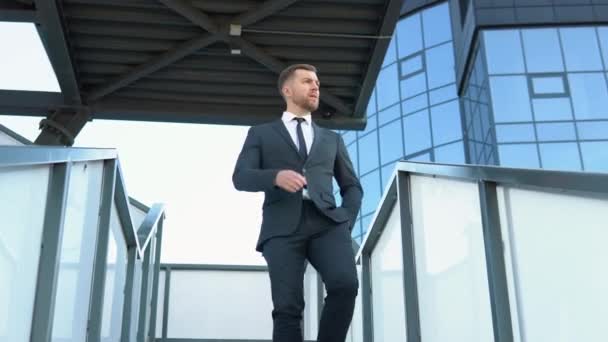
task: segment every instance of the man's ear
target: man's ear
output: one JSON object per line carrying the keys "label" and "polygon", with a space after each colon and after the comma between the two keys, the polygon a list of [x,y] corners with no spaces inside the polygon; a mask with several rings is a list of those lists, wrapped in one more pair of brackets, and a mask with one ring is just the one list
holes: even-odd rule
{"label": "man's ear", "polygon": [[289,97],[293,94],[291,94],[291,89],[287,86],[283,86],[282,90],[283,96],[283,97],[287,98],[285,97]]}

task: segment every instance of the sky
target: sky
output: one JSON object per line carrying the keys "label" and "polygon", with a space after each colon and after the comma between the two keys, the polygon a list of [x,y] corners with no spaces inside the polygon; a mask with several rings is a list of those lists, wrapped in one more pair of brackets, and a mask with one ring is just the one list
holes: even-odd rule
{"label": "sky", "polygon": [[[130,196],[149,206],[155,203],[165,203],[167,217],[165,222],[161,259],[162,263],[186,263],[264,265],[264,259],[255,250],[261,219],[261,206],[264,193],[248,193],[235,190],[231,180],[233,169],[247,132],[248,126],[231,126],[103,120],[89,121],[76,138],[74,147],[116,148],[124,172],[127,191]],[[59,91],[58,84],[33,25],[29,24],[0,23],[0,44],[13,54],[0,54],[0,89],[48,91]],[[0,113],[0,123],[32,141],[39,135],[38,125],[42,117],[12,116],[8,113]]]}

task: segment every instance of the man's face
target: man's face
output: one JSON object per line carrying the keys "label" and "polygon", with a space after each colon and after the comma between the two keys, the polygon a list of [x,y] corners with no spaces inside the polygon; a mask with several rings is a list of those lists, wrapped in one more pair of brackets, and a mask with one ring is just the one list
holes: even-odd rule
{"label": "man's face", "polygon": [[311,112],[317,110],[319,103],[320,89],[319,91],[320,84],[315,72],[302,69],[299,69],[294,72],[292,79],[285,83],[289,90],[286,94],[292,101],[295,104],[301,108]]}

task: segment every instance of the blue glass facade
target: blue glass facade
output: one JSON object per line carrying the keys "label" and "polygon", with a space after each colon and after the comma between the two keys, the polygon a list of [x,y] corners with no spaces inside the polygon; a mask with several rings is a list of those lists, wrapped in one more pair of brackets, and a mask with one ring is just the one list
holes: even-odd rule
{"label": "blue glass facade", "polygon": [[343,131],[343,137],[358,173],[365,192],[359,219],[353,230],[353,237],[360,242],[367,229],[385,186],[393,171],[395,163],[402,159],[451,163],[465,163],[465,158],[460,108],[455,81],[453,44],[449,10],[446,2],[403,18],[398,23],[386,55],[367,109],[368,123],[364,131]]}
{"label": "blue glass facade", "polygon": [[488,30],[483,32],[483,37],[477,48],[475,62],[463,98],[469,149],[472,163],[531,168],[541,167],[549,169],[604,172],[608,171],[608,73],[608,27],[581,27]]}
{"label": "blue glass facade", "polygon": [[392,38],[367,109],[368,124],[364,131],[341,131],[365,192],[361,212],[352,234],[353,238],[361,243],[384,189],[393,171],[395,162],[402,159],[446,163],[473,163],[515,167],[608,172],[608,27],[513,28],[481,31],[474,48],[470,69],[466,72],[462,93],[458,96],[454,58],[454,50],[449,7],[447,2],[417,11],[400,19]]}

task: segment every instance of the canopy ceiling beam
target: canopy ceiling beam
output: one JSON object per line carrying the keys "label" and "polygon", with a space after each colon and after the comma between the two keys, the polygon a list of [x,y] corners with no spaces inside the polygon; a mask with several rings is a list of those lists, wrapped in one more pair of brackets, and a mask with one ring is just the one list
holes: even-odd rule
{"label": "canopy ceiling beam", "polygon": [[133,68],[132,70],[120,76],[113,80],[94,89],[88,95],[86,100],[90,102],[95,101],[142,78],[171,64],[197,51],[218,41],[218,35],[207,33],[203,35],[185,42],[179,45],[174,49],[166,52],[156,57],[145,63]]}
{"label": "canopy ceiling beam", "polygon": [[69,46],[66,38],[61,15],[56,1],[42,0],[35,0],[37,14],[41,24],[38,28],[48,56],[54,70],[65,100],[72,104],[77,105],[82,104],[81,96],[74,66],[71,56]]}

